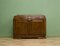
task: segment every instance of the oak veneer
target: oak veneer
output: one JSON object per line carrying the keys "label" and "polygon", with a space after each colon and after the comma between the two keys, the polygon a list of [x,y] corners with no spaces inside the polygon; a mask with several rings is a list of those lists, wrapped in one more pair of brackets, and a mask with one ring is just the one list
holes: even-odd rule
{"label": "oak veneer", "polygon": [[21,38],[46,38],[46,17],[43,15],[34,15],[36,16],[32,15],[16,15],[15,17],[14,15],[13,22],[13,38],[18,38],[16,39]]}

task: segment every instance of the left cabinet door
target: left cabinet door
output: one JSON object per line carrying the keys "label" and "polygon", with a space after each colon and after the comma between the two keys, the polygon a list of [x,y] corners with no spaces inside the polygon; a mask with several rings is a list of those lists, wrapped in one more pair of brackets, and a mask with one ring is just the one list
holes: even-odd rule
{"label": "left cabinet door", "polygon": [[14,34],[13,32],[14,36],[15,37],[19,38],[23,36],[27,36],[28,35],[27,26],[27,21],[24,21],[20,22],[22,21],[18,22],[20,21],[15,21],[14,26]]}

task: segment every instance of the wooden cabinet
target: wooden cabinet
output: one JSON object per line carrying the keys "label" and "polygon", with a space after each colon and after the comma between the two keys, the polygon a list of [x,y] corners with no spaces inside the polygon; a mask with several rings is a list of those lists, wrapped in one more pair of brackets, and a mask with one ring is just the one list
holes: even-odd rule
{"label": "wooden cabinet", "polygon": [[36,16],[32,15],[16,15],[18,16],[14,16],[13,23],[13,38],[46,38],[46,17],[43,15],[34,15]]}

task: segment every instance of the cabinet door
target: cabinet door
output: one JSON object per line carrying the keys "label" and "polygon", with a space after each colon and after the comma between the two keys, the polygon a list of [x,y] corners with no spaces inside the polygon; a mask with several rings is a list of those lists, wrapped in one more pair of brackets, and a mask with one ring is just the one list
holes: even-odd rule
{"label": "cabinet door", "polygon": [[33,20],[32,23],[32,30],[30,30],[30,34],[33,35],[39,35],[43,33],[43,20]]}
{"label": "cabinet door", "polygon": [[27,35],[28,31],[27,33],[27,22],[22,22],[16,21],[15,24],[15,28],[14,33],[17,35]]}

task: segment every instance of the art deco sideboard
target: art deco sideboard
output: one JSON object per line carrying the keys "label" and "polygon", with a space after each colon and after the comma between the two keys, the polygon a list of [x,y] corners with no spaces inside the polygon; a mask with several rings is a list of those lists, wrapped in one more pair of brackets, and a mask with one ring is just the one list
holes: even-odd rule
{"label": "art deco sideboard", "polygon": [[13,22],[13,38],[18,38],[16,39],[21,38],[46,38],[46,17],[43,15],[16,15],[15,17],[14,15]]}

